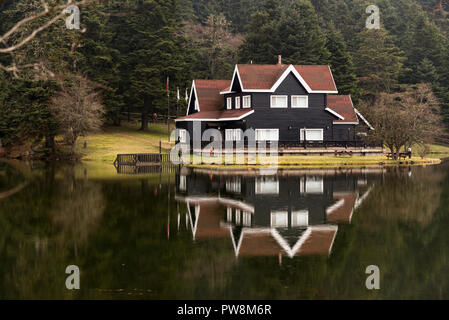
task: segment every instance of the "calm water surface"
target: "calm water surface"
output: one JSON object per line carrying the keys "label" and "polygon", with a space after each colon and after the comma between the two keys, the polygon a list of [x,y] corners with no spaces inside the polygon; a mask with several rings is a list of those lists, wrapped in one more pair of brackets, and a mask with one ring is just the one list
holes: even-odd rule
{"label": "calm water surface", "polygon": [[[228,173],[183,169],[179,172],[138,175],[117,174],[103,178],[93,177],[87,167],[36,167],[32,169],[21,163],[0,163],[0,299],[335,299],[449,299],[449,163],[431,167],[309,170],[281,171],[275,173],[256,171]],[[65,268],[71,264],[79,266],[81,273],[81,290],[70,291],[65,288]],[[365,267],[377,264],[381,273],[381,290],[368,291],[365,286]]]}

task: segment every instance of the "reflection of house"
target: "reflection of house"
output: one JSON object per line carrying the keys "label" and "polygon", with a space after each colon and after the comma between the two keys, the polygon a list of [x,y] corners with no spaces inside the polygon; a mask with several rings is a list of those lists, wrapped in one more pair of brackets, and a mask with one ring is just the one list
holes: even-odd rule
{"label": "reflection of house", "polygon": [[178,179],[179,186],[176,199],[187,204],[187,210],[194,239],[202,239],[231,237],[236,256],[258,256],[285,255],[290,257],[313,254],[330,254],[338,228],[337,223],[349,223],[354,209],[367,195],[372,185],[370,178],[353,175],[336,175],[332,176],[304,175],[294,177],[274,176],[263,176],[247,177],[239,176],[227,177],[223,176],[213,181],[206,175],[186,175]]}

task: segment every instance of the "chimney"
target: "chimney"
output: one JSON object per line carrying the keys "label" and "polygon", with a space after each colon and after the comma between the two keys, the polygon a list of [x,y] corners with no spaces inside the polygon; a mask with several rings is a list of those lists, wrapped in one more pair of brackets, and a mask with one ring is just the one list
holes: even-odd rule
{"label": "chimney", "polygon": [[281,65],[282,63],[282,59],[281,55],[278,55],[278,64]]}

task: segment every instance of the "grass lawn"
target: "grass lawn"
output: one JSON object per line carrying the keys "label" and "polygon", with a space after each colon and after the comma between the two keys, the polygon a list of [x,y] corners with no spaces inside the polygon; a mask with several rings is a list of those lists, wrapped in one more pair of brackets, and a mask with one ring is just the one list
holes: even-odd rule
{"label": "grass lawn", "polygon": [[[77,145],[76,152],[81,155],[83,161],[89,161],[104,162],[112,164],[115,159],[117,154],[136,153],[159,153],[159,141],[161,138],[162,144],[162,153],[167,152],[171,148],[168,143],[167,136],[167,124],[149,124],[149,132],[143,132],[138,130],[139,128],[138,124],[123,123],[121,127],[106,127],[103,132],[92,134],[85,138],[79,138]],[[83,148],[84,140],[87,140],[87,148]],[[171,123],[171,130],[173,130],[174,125]]]}
{"label": "grass lawn", "polygon": [[[117,154],[136,153],[159,153],[159,140],[162,140],[162,152],[164,153],[169,151],[171,147],[168,142],[167,135],[167,124],[150,124],[148,132],[139,131],[139,124],[123,122],[122,127],[107,127],[100,133],[92,134],[85,138],[80,138],[77,144],[77,153],[81,155],[83,162],[87,162],[108,164],[112,164],[115,159]],[[331,167],[342,166],[362,166],[424,164],[430,164],[439,163],[438,159],[449,157],[449,147],[436,145],[432,145],[429,153],[425,159],[418,157],[416,152],[411,160],[407,159],[398,161],[389,160],[384,156],[341,156],[337,157],[328,155],[326,156],[312,156],[291,155],[279,157],[279,167],[310,166],[312,167],[317,166]],[[248,165],[242,164],[238,164],[231,167],[245,167]],[[83,148],[84,140],[88,140],[87,148]],[[211,166],[207,164],[201,165],[194,165],[200,167]],[[210,160],[207,154],[203,159]],[[171,124],[172,131],[175,124]],[[214,166],[224,166],[222,165],[211,165]]]}

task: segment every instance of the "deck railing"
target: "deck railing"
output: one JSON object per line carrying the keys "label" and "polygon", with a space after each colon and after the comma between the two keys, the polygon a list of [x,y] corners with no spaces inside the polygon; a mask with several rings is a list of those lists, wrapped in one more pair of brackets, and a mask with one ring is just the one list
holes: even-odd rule
{"label": "deck railing", "polygon": [[[280,141],[274,142],[266,141],[266,147],[269,148],[273,144],[277,144],[278,148],[283,149],[295,149],[299,148],[303,149],[314,148],[322,148],[326,149],[329,148],[382,148],[382,143],[369,143],[362,141],[295,141],[297,140],[291,141]],[[253,141],[252,145],[247,142],[249,141],[242,141],[238,142],[234,141],[222,141],[222,148],[229,147],[232,145],[232,149],[238,149],[252,147],[256,146],[259,147],[259,140],[255,146]],[[212,143],[210,141],[201,141],[201,149],[205,148]]]}
{"label": "deck railing", "polygon": [[153,154],[118,154],[114,164],[116,167],[120,165],[136,166],[144,164],[166,164],[170,163],[170,154],[165,154],[155,153]]}

